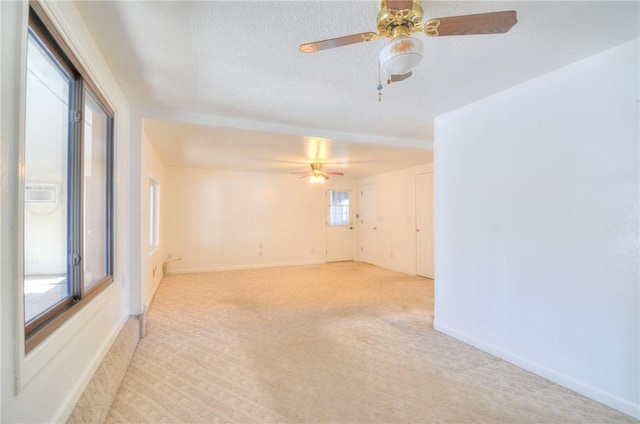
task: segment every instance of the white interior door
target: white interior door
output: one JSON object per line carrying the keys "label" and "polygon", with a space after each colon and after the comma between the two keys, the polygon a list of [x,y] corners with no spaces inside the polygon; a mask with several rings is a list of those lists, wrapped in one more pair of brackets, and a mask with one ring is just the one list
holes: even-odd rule
{"label": "white interior door", "polygon": [[354,259],[354,235],[353,210],[353,190],[329,189],[326,192],[327,205],[326,236],[326,262],[345,261],[350,261]]}
{"label": "white interior door", "polygon": [[359,207],[360,212],[359,217],[360,253],[360,257],[363,262],[374,264],[378,264],[378,249],[377,224],[378,210],[377,191],[375,183],[372,183],[363,185],[360,193],[361,197]]}
{"label": "white interior door", "polygon": [[415,178],[416,214],[416,274],[422,276],[430,278],[434,278],[434,235],[433,180],[433,173],[417,174]]}

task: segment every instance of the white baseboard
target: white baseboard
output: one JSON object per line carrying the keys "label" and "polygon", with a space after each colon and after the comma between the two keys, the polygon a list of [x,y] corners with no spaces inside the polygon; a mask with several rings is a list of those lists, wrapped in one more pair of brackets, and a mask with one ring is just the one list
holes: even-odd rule
{"label": "white baseboard", "polygon": [[251,264],[231,266],[221,266],[201,268],[181,269],[172,270],[171,272],[167,272],[168,275],[176,274],[199,273],[209,272],[228,271],[251,269],[270,268],[290,266],[319,265],[327,262],[323,259],[321,260],[316,260],[293,262],[270,263],[264,264]]}
{"label": "white baseboard", "polygon": [[637,419],[640,419],[640,404],[636,404],[596,388],[587,384],[522,357],[511,353],[495,346],[484,342],[473,337],[444,325],[440,324],[436,318],[434,321],[434,329],[475,347],[531,372],[538,375],[596,401],[608,406]]}

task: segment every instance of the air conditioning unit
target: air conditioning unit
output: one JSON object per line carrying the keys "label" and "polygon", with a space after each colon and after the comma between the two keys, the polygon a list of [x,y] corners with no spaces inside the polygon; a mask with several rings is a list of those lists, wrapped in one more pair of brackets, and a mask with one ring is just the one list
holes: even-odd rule
{"label": "air conditioning unit", "polygon": [[54,204],[58,202],[58,185],[49,183],[25,183],[25,203],[31,203]]}

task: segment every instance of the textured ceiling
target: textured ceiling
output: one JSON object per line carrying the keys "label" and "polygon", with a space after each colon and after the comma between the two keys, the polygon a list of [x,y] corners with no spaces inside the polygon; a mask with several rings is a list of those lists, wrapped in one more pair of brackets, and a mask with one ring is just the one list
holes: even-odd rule
{"label": "textured ceiling", "polygon": [[[126,94],[150,119],[144,125],[164,160],[174,164],[228,168],[260,170],[278,170],[268,158],[283,161],[314,160],[300,155],[300,146],[308,146],[313,137],[327,140],[337,156],[326,158],[338,162],[382,162],[394,155],[382,149],[377,157],[364,157],[365,149],[352,147],[358,143],[399,147],[398,156],[429,160],[434,117],[639,36],[639,3],[602,1],[537,2],[421,1],[427,18],[515,9],[519,21],[508,34],[425,38],[425,59],[408,80],[383,87],[382,103],[377,101],[378,66],[377,55],[385,39],[305,55],[296,49],[301,43],[374,30],[379,1],[235,1],[229,2],[93,1],[76,4]],[[227,162],[219,162],[214,151],[224,149]],[[189,148],[200,161],[189,163]],[[252,151],[252,160],[243,161],[245,151]],[[358,175],[378,171],[363,167]]]}
{"label": "textured ceiling", "polygon": [[[359,178],[371,175],[424,164],[432,161],[432,151],[427,149],[394,146],[311,137],[304,137],[279,133],[275,133],[151,120],[145,120],[145,132],[154,143],[156,149],[167,166],[186,166],[201,168],[214,168],[222,170],[238,170],[260,172],[268,171],[273,172],[311,171],[305,163],[320,162],[326,164],[326,171],[342,171],[350,178]],[[188,133],[188,143],[179,142]]]}

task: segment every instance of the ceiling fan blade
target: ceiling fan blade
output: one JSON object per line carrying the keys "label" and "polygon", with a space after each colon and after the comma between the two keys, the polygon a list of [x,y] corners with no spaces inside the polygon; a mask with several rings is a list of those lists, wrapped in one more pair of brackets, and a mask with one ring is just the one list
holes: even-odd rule
{"label": "ceiling fan blade", "polygon": [[329,175],[344,176],[344,173],[342,172],[325,172],[325,174]]}
{"label": "ceiling fan blade", "polygon": [[399,75],[391,74],[389,78],[389,82],[399,82],[404,80],[412,76],[412,71],[409,72],[404,74]]}
{"label": "ceiling fan blade", "polygon": [[386,7],[387,9],[396,10],[401,10],[412,9],[413,7],[413,0],[387,0],[386,3]]}
{"label": "ceiling fan blade", "polygon": [[300,175],[305,174],[305,175],[309,173],[310,172],[305,171],[303,172],[290,172],[290,174],[295,174],[293,175],[297,174]]}
{"label": "ceiling fan blade", "polygon": [[442,36],[459,35],[486,34],[507,33],[517,22],[516,11],[502,11],[498,12],[459,16],[445,17],[432,19],[424,25],[424,33],[428,36]]}
{"label": "ceiling fan blade", "polygon": [[329,39],[300,45],[299,50],[305,53],[309,53],[347,45],[370,41],[374,40],[378,38],[378,34],[371,32],[366,32],[364,33],[356,34]]}

